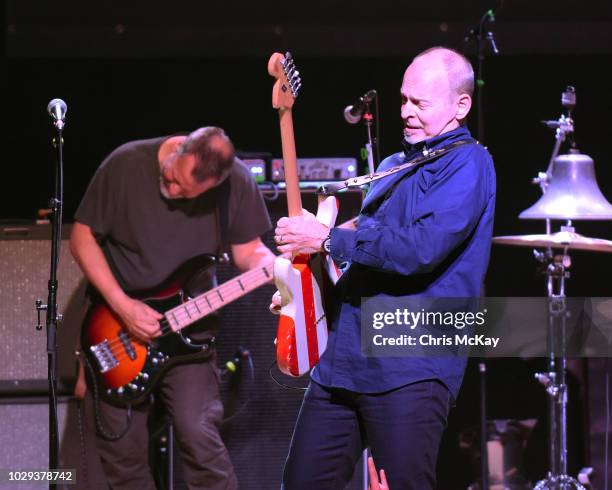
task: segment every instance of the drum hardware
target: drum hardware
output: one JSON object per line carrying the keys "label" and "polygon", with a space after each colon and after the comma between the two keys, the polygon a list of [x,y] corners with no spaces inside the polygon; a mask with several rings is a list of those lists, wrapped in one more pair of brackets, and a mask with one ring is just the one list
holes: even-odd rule
{"label": "drum hardware", "polygon": [[[546,287],[548,299],[547,340],[549,349],[548,360],[548,371],[535,373],[535,378],[544,386],[548,399],[549,425],[549,471],[546,478],[537,483],[533,490],[551,489],[556,490],[566,490],[572,488],[585,490],[584,486],[567,474],[567,412],[568,394],[566,380],[566,322],[567,316],[566,305],[565,282],[569,277],[569,269],[571,265],[571,259],[567,252],[573,242],[560,243],[559,238],[563,233],[582,237],[571,231],[562,231],[553,235],[533,235],[502,237],[495,237],[493,241],[499,244],[527,246],[525,245],[548,247],[546,252],[534,251],[534,257],[546,275]],[[562,254],[554,254],[551,248],[563,248]],[[612,241],[609,245],[612,252]],[[532,237],[539,237],[535,241]]]}
{"label": "drum hardware", "polygon": [[[571,249],[612,253],[612,241],[586,237],[575,233],[574,227],[562,227],[558,233],[537,235],[501,236],[493,238],[493,243],[506,245],[540,247],[547,249],[543,251],[533,250],[534,257],[546,277],[546,287],[549,304],[547,323],[547,340],[549,348],[548,363],[548,371],[536,373],[535,378],[544,386],[548,399],[549,425],[549,471],[546,478],[537,483],[533,490],[553,489],[558,490],[572,489],[587,490],[580,482],[567,474],[567,412],[568,394],[566,380],[566,320],[567,316],[566,305],[565,282],[570,276],[569,270],[572,263],[567,251]],[[552,249],[561,249],[561,253],[554,253]]]}
{"label": "drum hardware", "polygon": [[546,282],[549,304],[547,327],[547,340],[549,348],[548,371],[535,373],[535,377],[544,387],[548,397],[549,425],[549,471],[547,477],[536,484],[535,490],[547,489],[564,490],[572,488],[584,490],[584,486],[575,479],[567,474],[567,413],[568,393],[566,379],[567,358],[566,353],[566,321],[567,317],[565,287],[565,282],[569,277],[569,269],[571,261],[564,248],[563,254],[559,255],[546,254],[540,258],[546,265]]}
{"label": "drum hardware", "polygon": [[[534,250],[534,257],[545,274],[549,309],[547,319],[548,371],[535,374],[535,378],[543,385],[547,394],[549,418],[549,470],[546,478],[537,483],[533,490],[553,489],[558,490],[567,490],[571,488],[586,490],[582,483],[567,474],[567,413],[568,393],[566,381],[566,322],[567,316],[565,286],[571,264],[568,250],[581,250],[603,252],[612,252],[612,241],[587,237],[577,234],[571,220],[612,220],[612,206],[602,194],[596,182],[593,159],[579,152],[573,139],[574,122],[571,116],[576,103],[575,89],[569,85],[560,99],[566,111],[557,121],[542,121],[546,126],[555,129],[555,144],[546,172],[540,172],[533,182],[540,186],[543,196],[532,206],[519,214],[519,219],[544,219],[546,223],[546,234],[493,237],[493,243],[518,246],[545,247],[545,252]],[[567,224],[555,233],[550,232],[552,219],[565,220]],[[561,144],[569,137],[571,148],[568,154],[559,155]],[[562,249],[560,254],[553,253],[553,249]]]}
{"label": "drum hardware", "polygon": [[[612,241],[584,236],[569,230],[573,230],[573,228],[563,227],[561,231],[550,234],[543,234],[498,236],[493,238],[493,243],[507,245],[545,248],[550,249],[565,249],[612,253]],[[544,252],[536,252],[536,254],[543,254]]]}
{"label": "drum hardware", "polygon": [[[532,182],[539,185],[542,191],[543,195],[534,205],[520,213],[519,219],[546,219],[546,233],[551,234],[550,219],[573,220],[612,220],[612,206],[601,193],[595,177],[594,162],[589,156],[580,153],[573,138],[574,128],[574,122],[572,118],[572,112],[576,104],[576,92],[573,86],[568,86],[561,96],[561,102],[566,111],[558,120],[542,121],[547,127],[555,129],[555,144],[546,172],[540,172]],[[570,139],[571,147],[569,154],[559,155],[561,145],[566,139]]]}
{"label": "drum hardware", "polygon": [[[485,446],[488,463],[488,472],[489,490],[531,490],[532,486],[525,473],[525,449],[533,429],[537,423],[536,419],[519,420],[509,419],[487,420],[485,436],[486,440]],[[480,430],[479,426],[473,426],[461,432],[459,436],[459,447],[466,452],[471,464],[473,476],[476,480],[480,472],[481,460],[483,456],[480,446]],[[466,490],[483,490],[482,483],[471,483]]]}

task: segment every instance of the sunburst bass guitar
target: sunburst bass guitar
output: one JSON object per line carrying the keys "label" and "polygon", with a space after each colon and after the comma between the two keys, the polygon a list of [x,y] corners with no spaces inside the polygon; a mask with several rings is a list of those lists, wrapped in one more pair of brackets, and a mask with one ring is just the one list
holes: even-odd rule
{"label": "sunburst bass guitar", "polygon": [[164,315],[160,322],[162,335],[148,344],[130,334],[115,313],[102,301],[94,304],[87,314],[81,337],[81,351],[86,357],[98,387],[100,396],[110,403],[121,405],[138,403],[146,399],[157,382],[170,367],[176,364],[189,361],[206,354],[214,344],[214,337],[198,342],[188,335],[189,327],[228,304],[240,298],[259,287],[271,282],[273,277],[273,263],[248,271],[222,284],[192,298],[189,297],[190,283],[213,282],[214,257],[200,256],[183,265],[163,284],[152,290],[136,295],[144,302]]}

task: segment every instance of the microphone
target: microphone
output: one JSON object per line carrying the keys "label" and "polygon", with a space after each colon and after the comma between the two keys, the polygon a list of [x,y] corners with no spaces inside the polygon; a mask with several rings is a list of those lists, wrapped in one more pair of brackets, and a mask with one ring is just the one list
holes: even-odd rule
{"label": "microphone", "polygon": [[355,104],[346,106],[344,110],[344,117],[347,122],[351,124],[355,124],[361,120],[363,114],[366,109],[368,104],[372,101],[377,94],[376,90],[370,90],[365,94],[357,100]]}
{"label": "microphone", "polygon": [[54,119],[54,124],[58,130],[62,130],[64,126],[64,120],[67,110],[67,104],[61,99],[57,98],[50,101],[47,107],[48,114]]}

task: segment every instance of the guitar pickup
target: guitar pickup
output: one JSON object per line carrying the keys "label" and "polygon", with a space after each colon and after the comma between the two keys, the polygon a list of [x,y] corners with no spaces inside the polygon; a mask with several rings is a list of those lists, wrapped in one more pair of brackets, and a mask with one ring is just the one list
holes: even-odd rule
{"label": "guitar pickup", "polygon": [[126,352],[129,357],[131,361],[135,360],[137,355],[132,343],[130,336],[125,332],[120,332],[119,337]]}
{"label": "guitar pickup", "polygon": [[106,372],[114,368],[119,364],[109,345],[108,340],[104,340],[104,341],[98,344],[91,346],[90,349],[96,360],[102,373]]}

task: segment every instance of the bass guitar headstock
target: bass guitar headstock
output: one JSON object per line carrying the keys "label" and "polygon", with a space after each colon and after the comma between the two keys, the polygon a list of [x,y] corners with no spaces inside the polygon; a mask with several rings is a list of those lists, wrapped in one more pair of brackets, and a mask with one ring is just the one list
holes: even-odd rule
{"label": "bass guitar headstock", "polygon": [[270,58],[268,64],[268,70],[269,74],[277,79],[274,85],[272,93],[272,106],[276,109],[291,109],[298,94],[301,84],[299,72],[296,68],[290,52],[287,52],[284,56],[279,53],[274,53]]}

